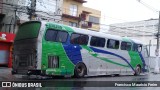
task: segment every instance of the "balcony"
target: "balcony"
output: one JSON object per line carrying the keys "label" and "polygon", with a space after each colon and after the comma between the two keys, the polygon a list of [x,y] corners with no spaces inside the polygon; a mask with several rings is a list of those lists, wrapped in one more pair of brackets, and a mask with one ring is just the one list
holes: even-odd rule
{"label": "balcony", "polygon": [[80,19],[78,13],[76,12],[70,12],[69,8],[63,8],[62,18],[63,17],[68,18],[76,20],[79,20]]}
{"label": "balcony", "polygon": [[92,22],[83,21],[81,25],[82,28],[92,28]]}
{"label": "balcony", "polygon": [[80,3],[86,3],[88,1],[82,0],[72,0]]}

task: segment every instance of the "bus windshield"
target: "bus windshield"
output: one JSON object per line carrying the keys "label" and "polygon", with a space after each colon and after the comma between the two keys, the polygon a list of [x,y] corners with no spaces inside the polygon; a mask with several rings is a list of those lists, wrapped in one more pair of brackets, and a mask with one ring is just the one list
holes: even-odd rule
{"label": "bus windshield", "polygon": [[38,36],[41,24],[41,23],[37,21],[32,21],[34,22],[29,22],[25,23],[20,26],[16,36],[15,40],[19,40],[28,39],[37,38]]}

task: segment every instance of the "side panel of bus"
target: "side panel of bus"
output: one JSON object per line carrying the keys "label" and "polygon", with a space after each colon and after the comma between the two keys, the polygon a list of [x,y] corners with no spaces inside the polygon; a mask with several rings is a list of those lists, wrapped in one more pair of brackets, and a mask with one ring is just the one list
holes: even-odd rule
{"label": "side panel of bus", "polygon": [[[84,45],[75,45],[70,43],[70,39],[71,35],[74,31],[70,28],[69,27],[51,24],[47,24],[45,30],[45,31],[42,42],[42,70],[46,70],[46,74],[49,75],[74,75],[74,69],[76,64],[80,62],[82,62],[86,65],[87,69],[87,74],[92,76],[97,75],[116,74],[133,73],[134,73],[134,70],[139,63],[142,67],[142,61],[139,53],[138,52],[128,51],[117,49],[110,49],[106,48],[106,46],[101,48],[97,47],[90,46]],[[69,34],[67,41],[64,43],[59,42],[55,42],[47,41],[45,38],[46,32],[48,29],[64,31],[68,32]],[[56,62],[56,66],[55,64]]]}
{"label": "side panel of bus", "polygon": [[65,30],[62,26],[54,24],[47,23],[49,24],[46,24],[45,32],[44,33],[42,43],[42,70],[46,70],[45,74],[48,75],[73,75],[74,73],[74,65],[71,61],[67,55],[67,53],[64,48],[65,47],[69,47],[68,41],[70,39],[68,38],[67,42],[64,43],[51,41],[47,41],[45,38],[47,30],[49,30],[54,31],[54,30],[58,31],[62,30],[60,31],[65,31]]}
{"label": "side panel of bus", "polygon": [[88,74],[91,75],[98,75],[115,74],[126,73],[127,69],[128,69],[133,72],[132,68],[128,65],[130,61],[130,56],[129,56],[127,51],[115,50],[111,49],[101,48],[93,47],[83,46],[83,50],[81,51],[82,53],[83,60],[88,68]]}

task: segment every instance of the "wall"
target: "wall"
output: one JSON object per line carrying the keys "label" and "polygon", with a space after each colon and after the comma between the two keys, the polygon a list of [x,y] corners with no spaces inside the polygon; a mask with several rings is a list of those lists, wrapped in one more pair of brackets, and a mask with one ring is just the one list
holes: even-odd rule
{"label": "wall", "polygon": [[82,12],[83,7],[82,3],[77,2],[72,0],[63,0],[63,7],[62,5],[63,12],[64,14],[68,14],[69,16],[70,12],[70,5],[77,5],[78,7],[77,17],[79,17],[79,14],[83,13]]}
{"label": "wall", "polygon": [[111,24],[110,27],[109,31],[106,33],[108,33],[121,36],[126,36],[136,39],[140,40],[143,43],[149,47],[149,43],[151,40],[151,44],[150,49],[151,47],[150,54],[151,56],[155,57],[155,52],[157,41],[155,36],[153,35],[156,33],[157,33],[158,28],[157,24],[158,26],[158,19],[148,19],[150,20],[146,20],[134,22],[119,23],[117,24]]}
{"label": "wall", "polygon": [[87,7],[83,7],[83,11],[91,12],[89,13],[91,14],[87,15],[86,21],[89,22],[89,16],[92,16],[100,18],[99,19],[99,23],[92,23],[92,28],[88,28],[89,30],[100,31],[100,21],[101,15],[101,11],[97,10]]}
{"label": "wall", "polygon": [[[2,2],[6,4],[3,4],[3,8],[2,13],[5,14],[5,15],[2,21],[2,25],[3,25],[1,30],[0,31],[1,32],[7,32],[14,33],[15,24],[14,26],[15,20],[15,11],[14,6],[10,6],[13,4],[15,5],[18,0],[2,0],[4,1]],[[5,5],[8,4],[10,5]]]}

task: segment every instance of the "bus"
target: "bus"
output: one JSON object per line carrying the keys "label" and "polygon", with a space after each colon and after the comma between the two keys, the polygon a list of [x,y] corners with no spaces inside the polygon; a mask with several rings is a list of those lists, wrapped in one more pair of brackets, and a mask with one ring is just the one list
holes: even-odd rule
{"label": "bus", "polygon": [[140,74],[148,71],[148,52],[146,47],[141,41],[124,37],[117,36],[95,31],[87,30],[60,24],[56,23],[49,22],[35,21],[30,21],[24,23],[20,26],[15,38],[13,48],[13,59],[12,74],[23,75],[34,75],[53,76],[51,77],[58,76],[74,76],[80,78],[86,76],[110,75],[121,75],[125,74],[140,75]]}

